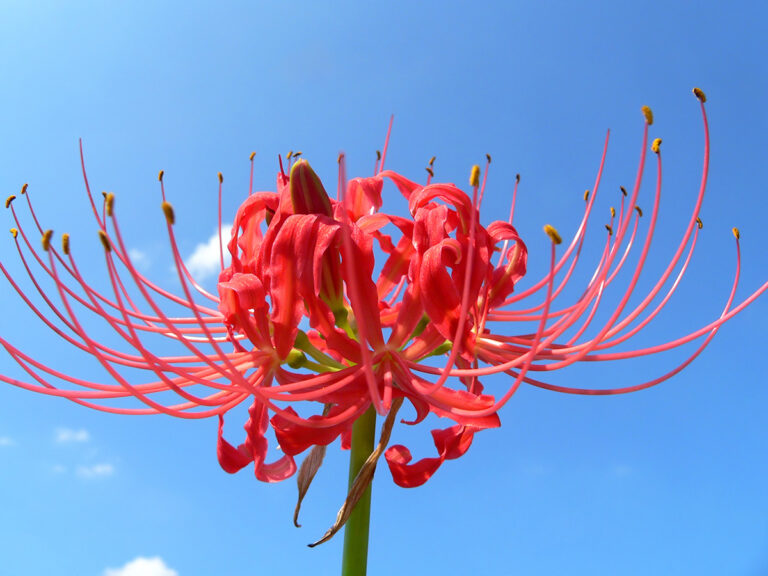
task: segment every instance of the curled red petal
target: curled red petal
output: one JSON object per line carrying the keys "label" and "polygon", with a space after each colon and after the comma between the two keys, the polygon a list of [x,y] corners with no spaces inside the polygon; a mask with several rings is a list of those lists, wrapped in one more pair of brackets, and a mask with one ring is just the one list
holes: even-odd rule
{"label": "curled red petal", "polygon": [[432,430],[433,441],[438,452],[438,457],[424,458],[411,464],[412,455],[409,449],[402,445],[394,445],[386,450],[385,457],[394,481],[398,485],[405,488],[417,487],[424,484],[437,470],[445,460],[455,459],[463,455],[469,449],[476,429],[464,426],[457,425],[446,429]]}

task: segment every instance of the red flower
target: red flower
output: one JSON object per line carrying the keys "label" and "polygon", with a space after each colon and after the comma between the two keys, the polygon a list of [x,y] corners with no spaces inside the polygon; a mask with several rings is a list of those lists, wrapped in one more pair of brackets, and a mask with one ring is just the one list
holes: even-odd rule
{"label": "red flower", "polygon": [[[708,132],[701,187],[684,236],[663,274],[639,305],[629,307],[655,229],[661,188],[660,139],[653,142],[658,170],[655,199],[643,237],[637,200],[646,155],[650,110],[644,109],[646,119],[638,177],[610,222],[602,256],[580,299],[562,306],[557,297],[568,283],[579,256],[600,183],[599,174],[577,231],[558,259],[559,234],[551,227],[544,227],[552,241],[550,272],[520,292],[516,286],[526,273],[528,250],[509,219],[481,226],[479,209],[490,159],[481,185],[477,166],[471,174],[471,196],[452,184],[432,183],[432,163],[425,186],[383,168],[382,156],[374,176],[345,181],[344,162],[340,157],[339,200],[332,200],[308,162],[289,157],[290,171],[277,174],[277,191],[250,194],[237,211],[228,250],[232,263],[219,276],[218,295],[210,294],[192,280],[180,257],[173,230],[173,211],[163,195],[163,208],[183,295],[171,295],[139,273],[131,261],[119,230],[112,194],[106,194],[101,212],[88,191],[103,246],[112,293],[99,293],[82,278],[65,234],[61,250],[54,249],[31,211],[46,254],[37,253],[8,198],[16,224],[13,233],[20,256],[53,320],[2,270],[22,298],[45,323],[75,347],[97,358],[114,381],[103,384],[72,377],[38,362],[2,338],[3,347],[31,378],[27,382],[0,375],[4,382],[106,411],[127,414],[163,413],[186,418],[219,417],[218,459],[225,471],[234,472],[253,462],[257,479],[270,482],[286,479],[296,471],[294,456],[339,439],[347,447],[352,423],[372,405],[383,416],[406,402],[415,408],[414,426],[431,413],[451,420],[451,427],[432,431],[437,456],[414,462],[406,446],[390,446],[384,454],[396,484],[408,487],[423,484],[444,461],[465,454],[478,430],[499,425],[498,412],[523,382],[557,391],[582,394],[617,394],[645,388],[669,378],[693,360],[714,336],[720,326],[768,289],[768,282],[738,305],[733,304],[738,276],[721,315],[690,334],[650,348],[610,352],[646,326],[672,296],[690,260],[701,226],[698,216],[704,193],[709,159]],[[694,353],[671,372],[632,386],[608,390],[570,388],[549,384],[532,375],[565,367],[576,362],[626,359],[675,348],[698,338],[704,339]],[[593,337],[584,338],[605,293],[625,265],[630,248],[639,243],[640,255],[618,306]],[[244,401],[251,402],[244,443],[235,447],[222,438],[223,416],[230,408]],[[127,346],[118,350],[97,341],[79,321],[78,308],[105,319]],[[409,203],[406,217],[382,211],[384,180],[391,181]],[[146,335],[162,335],[176,342],[184,352],[171,356],[157,355],[144,344]],[[504,390],[486,394],[479,378],[504,371],[512,378]],[[267,427],[272,427],[283,454],[268,463]],[[41,289],[35,277],[39,272],[56,282],[57,299]],[[148,383],[134,384],[124,373],[127,368],[152,373]],[[187,309],[186,317],[169,316],[162,310],[165,302]],[[516,334],[513,322],[536,322],[534,333]],[[113,399],[137,398],[144,407],[116,406]],[[125,286],[133,282],[143,301],[134,301]],[[441,367],[426,358],[447,357]],[[170,391],[179,397],[175,403],[165,403]]]}

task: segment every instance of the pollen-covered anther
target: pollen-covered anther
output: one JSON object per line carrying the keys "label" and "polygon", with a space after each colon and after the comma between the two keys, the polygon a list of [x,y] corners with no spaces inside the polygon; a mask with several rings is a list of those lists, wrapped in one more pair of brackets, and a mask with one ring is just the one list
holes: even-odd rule
{"label": "pollen-covered anther", "polygon": [[111,244],[107,235],[105,231],[103,230],[99,230],[98,233],[101,242],[104,248],[107,252],[111,252]]}
{"label": "pollen-covered anther", "polygon": [[[344,155],[343,153],[339,153],[337,157],[337,162],[339,165],[342,161],[344,157]],[[377,158],[380,159],[380,158],[381,157]],[[378,154],[378,151],[377,152]]]}
{"label": "pollen-covered anther", "polygon": [[732,230],[732,232],[735,238],[738,240],[740,239],[740,232],[738,228],[734,227]]}
{"label": "pollen-covered anther", "polygon": [[612,226],[608,225],[605,225],[605,227],[609,234],[609,236],[612,236],[613,232],[613,230]]}
{"label": "pollen-covered anther", "polygon": [[217,177],[218,175],[218,180],[220,184],[223,183],[223,176],[221,172],[218,172]]}
{"label": "pollen-covered anther", "polygon": [[434,177],[434,172],[430,166],[428,166],[425,168],[428,173],[431,177]]}
{"label": "pollen-covered anther", "polygon": [[707,100],[705,93],[699,88],[694,86],[693,91],[694,94],[700,102],[705,103]]}
{"label": "pollen-covered anther", "polygon": [[105,196],[105,208],[107,216],[112,217],[114,210],[114,193],[109,192]]}
{"label": "pollen-covered anther", "polygon": [[519,183],[520,181],[520,175],[518,172],[515,177],[516,182]]}
{"label": "pollen-covered anther", "polygon": [[614,207],[610,207],[610,211],[612,219],[613,218],[615,218],[616,214],[616,212]]}
{"label": "pollen-covered anther", "polygon": [[41,239],[42,249],[47,252],[50,248],[50,244],[53,233],[53,230],[49,229],[44,232]]}
{"label": "pollen-covered anther", "polygon": [[158,174],[158,181],[162,182],[163,180],[164,174],[164,170],[160,170]]}
{"label": "pollen-covered anther", "polygon": [[480,169],[479,165],[473,165],[471,171],[469,181],[470,186],[475,187],[479,185]]}
{"label": "pollen-covered anther", "polygon": [[302,151],[298,151],[293,153],[293,158],[296,158],[302,155],[303,153]]}
{"label": "pollen-covered anther", "polygon": [[584,200],[587,201],[588,201],[590,192],[589,190],[585,190],[584,195]]}
{"label": "pollen-covered anther", "polygon": [[293,156],[293,150],[289,150],[286,156],[286,159],[290,160]]}
{"label": "pollen-covered anther", "polygon": [[703,227],[703,223],[700,217],[697,217],[696,220],[697,225],[699,229],[702,229]]}
{"label": "pollen-covered anther", "polygon": [[435,162],[436,158],[435,156],[432,156],[429,161],[428,163],[430,167],[433,166],[434,162]]}
{"label": "pollen-covered anther", "polygon": [[162,203],[162,209],[165,216],[166,220],[169,225],[173,225],[175,222],[175,217],[173,207],[168,201]]}
{"label": "pollen-covered anther", "polygon": [[22,195],[26,194],[28,186],[28,183],[24,183],[21,189],[21,193]]}
{"label": "pollen-covered anther", "polygon": [[256,153],[255,150],[253,153],[252,151],[249,157],[249,160],[253,161],[255,157]]}
{"label": "pollen-covered anther", "polygon": [[543,228],[545,232],[549,237],[554,244],[558,245],[562,243],[562,239],[557,230],[551,225],[547,224]]}
{"label": "pollen-covered anther", "polygon": [[620,186],[620,189],[624,197],[625,195],[625,198],[628,194],[626,188],[624,186]]}
{"label": "pollen-covered anther", "polygon": [[635,206],[635,210],[637,211],[639,217],[642,217],[643,215],[643,213],[640,207],[639,206]]}
{"label": "pollen-covered anther", "polygon": [[18,235],[18,231],[16,228],[12,228],[11,227],[10,232],[15,240],[15,237],[16,239]]}
{"label": "pollen-covered anther", "polygon": [[61,240],[62,244],[62,250],[65,255],[69,255],[70,251],[70,236],[68,233],[64,233]]}
{"label": "pollen-covered anther", "polygon": [[662,138],[657,138],[653,140],[651,148],[654,153],[659,154],[660,150],[660,146],[662,142]]}
{"label": "pollen-covered anther", "polygon": [[6,209],[10,207],[11,204],[16,197],[15,195],[11,195],[9,196],[8,196],[5,202],[5,205]]}
{"label": "pollen-covered anther", "polygon": [[645,118],[646,122],[649,126],[653,124],[653,114],[651,109],[647,106],[643,106],[641,110]]}
{"label": "pollen-covered anther", "polygon": [[487,153],[486,154],[487,162],[490,164],[492,160],[491,155]]}
{"label": "pollen-covered anther", "polygon": [[381,160],[382,154],[380,150],[376,150],[376,155],[377,161],[380,160]]}

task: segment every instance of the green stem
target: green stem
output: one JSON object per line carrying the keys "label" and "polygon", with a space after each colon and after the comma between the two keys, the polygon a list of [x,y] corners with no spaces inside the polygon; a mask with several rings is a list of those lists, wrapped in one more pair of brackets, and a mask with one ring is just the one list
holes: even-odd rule
{"label": "green stem", "polygon": [[[371,486],[369,486],[356,505],[345,525],[343,557],[342,564],[342,576],[366,576],[371,502]],[[361,468],[374,449],[375,442],[376,413],[372,405],[353,425],[351,447],[349,477],[349,487],[351,487]]]}

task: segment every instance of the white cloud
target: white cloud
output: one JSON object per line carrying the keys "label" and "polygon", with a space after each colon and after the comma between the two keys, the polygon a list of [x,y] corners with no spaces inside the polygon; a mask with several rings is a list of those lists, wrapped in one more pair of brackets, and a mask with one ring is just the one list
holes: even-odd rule
{"label": "white cloud", "polygon": [[[220,251],[218,234],[214,233],[205,243],[198,244],[193,252],[189,257],[185,259],[185,263],[190,273],[196,280],[201,281],[218,274],[220,270]],[[232,225],[228,224],[222,226],[221,238],[222,237],[224,249],[225,267],[229,262],[229,255],[226,246],[231,237]]]}
{"label": "white cloud", "polygon": [[105,463],[99,463],[88,466],[79,466],[76,470],[77,475],[83,478],[88,478],[105,477],[113,475],[115,470],[111,464]]}
{"label": "white cloud", "polygon": [[132,248],[128,250],[128,255],[134,266],[137,268],[144,270],[148,269],[150,266],[150,260],[148,255],[144,252],[138,249]]}
{"label": "white cloud", "polygon": [[90,436],[88,431],[84,429],[77,430],[65,428],[59,428],[55,430],[55,441],[58,443],[81,443],[90,441]]}
{"label": "white cloud", "polygon": [[13,446],[17,443],[11,438],[7,436],[0,436],[0,447],[7,446]]}
{"label": "white cloud", "polygon": [[160,557],[154,557],[150,558],[144,557],[139,557],[127,563],[121,568],[108,568],[103,572],[103,576],[178,576],[178,572],[168,567]]}

